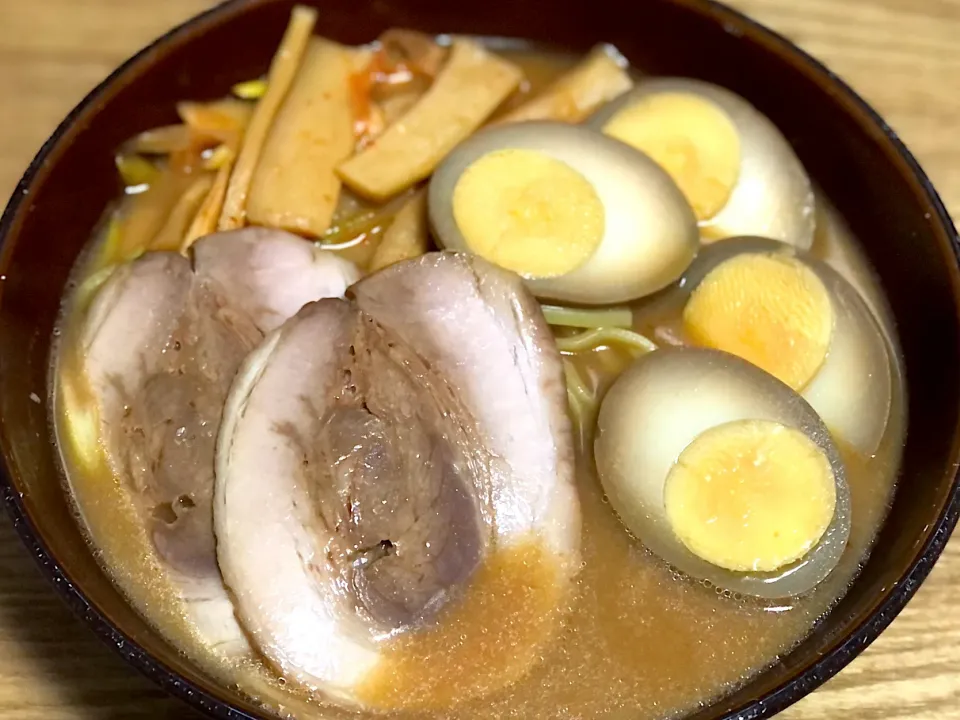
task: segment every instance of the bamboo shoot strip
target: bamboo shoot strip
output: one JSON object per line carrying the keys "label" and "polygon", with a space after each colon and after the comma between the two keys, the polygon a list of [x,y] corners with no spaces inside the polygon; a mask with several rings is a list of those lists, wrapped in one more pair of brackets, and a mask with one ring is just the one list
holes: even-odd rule
{"label": "bamboo shoot strip", "polygon": [[269,70],[267,91],[259,101],[252,117],[230,179],[219,222],[219,230],[235,229],[244,226],[248,192],[267,135],[278,110],[294,79],[316,22],[317,10],[296,5],[292,13],[290,22]]}
{"label": "bamboo shoot strip", "polygon": [[358,194],[374,200],[383,200],[408,188],[429,175],[453,147],[476,130],[520,83],[523,74],[519,68],[486,50],[474,40],[458,40],[454,44],[447,62],[431,87],[416,105],[391,126],[372,144],[340,165],[338,171],[344,182]]}
{"label": "bamboo shoot strip", "polygon": [[207,196],[214,182],[214,175],[204,173],[195,179],[178,200],[169,213],[163,226],[150,243],[149,249],[159,251],[176,251],[180,249],[184,235],[189,225]]}
{"label": "bamboo shoot strip", "polygon": [[353,120],[349,95],[349,80],[354,64],[352,54],[360,52],[321,38],[314,38],[309,44],[297,74],[269,132],[251,183],[247,205],[247,219],[253,224],[279,228],[310,237],[320,237],[329,229],[341,190],[341,181],[334,168],[352,153],[354,147]]}
{"label": "bamboo shoot strip", "polygon": [[212,186],[200,206],[185,234],[179,249],[184,254],[194,242],[200,238],[215,232],[226,194],[229,180],[234,163],[233,158],[229,158],[218,170]]}
{"label": "bamboo shoot strip", "polygon": [[427,218],[426,192],[422,190],[416,192],[398,213],[395,219],[386,231],[380,244],[370,262],[369,270],[371,273],[398,262],[425,254],[429,248],[429,238]]}
{"label": "bamboo shoot strip", "polygon": [[197,239],[216,231],[218,222],[226,195],[229,181],[236,159],[237,152],[252,115],[252,110],[248,103],[229,100],[206,104],[181,103],[177,110],[186,123],[198,132],[216,133],[222,143],[204,159],[203,165],[205,169],[217,171],[211,187],[184,234],[178,250],[184,254]]}
{"label": "bamboo shoot strip", "polygon": [[600,45],[573,68],[559,78],[542,92],[497,120],[495,124],[536,120],[553,120],[574,123],[580,123],[601,106],[630,89],[634,84],[625,69],[626,63],[611,46]]}

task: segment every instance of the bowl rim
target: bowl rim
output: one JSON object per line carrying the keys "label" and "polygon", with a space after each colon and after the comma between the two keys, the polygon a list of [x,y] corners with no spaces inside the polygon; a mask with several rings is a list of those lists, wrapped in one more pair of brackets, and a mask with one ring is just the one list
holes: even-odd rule
{"label": "bowl rim", "polygon": [[[872,613],[804,670],[761,696],[727,712],[724,720],[758,720],[774,715],[824,684],[874,641],[907,604],[937,562],[960,517],[960,428],[956,430],[951,451],[956,471],[941,511],[933,522],[926,542],[917,548],[914,559],[905,574],[885,591]],[[62,600],[104,641],[129,664],[170,694],[212,717],[228,720],[258,720],[235,706],[225,694],[209,692],[186,679],[146,651],[93,604],[58,563],[31,520],[19,492],[14,488],[5,456],[0,456],[0,489],[3,504],[21,541]],[[949,238],[954,261],[960,269],[960,238],[945,205],[917,160],[879,113],[834,72],[784,36],[717,0],[662,0],[720,23],[726,32],[736,36],[748,35],[752,40],[791,63],[798,70],[828,86],[846,105],[847,114],[859,113],[858,125],[877,131],[876,139],[894,151],[923,193],[923,198],[934,211],[932,219]],[[162,47],[213,22],[232,17],[265,0],[225,0],[170,29],[119,65],[71,110],[37,152],[17,184],[0,219],[0,252],[5,251],[12,229],[41,170],[68,129],[134,67],[148,63],[151,55]]]}

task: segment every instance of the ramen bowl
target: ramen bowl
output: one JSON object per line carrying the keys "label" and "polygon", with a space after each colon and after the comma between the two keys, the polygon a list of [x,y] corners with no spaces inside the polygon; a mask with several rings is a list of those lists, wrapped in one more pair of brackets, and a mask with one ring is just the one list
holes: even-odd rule
{"label": "ramen bowl", "polygon": [[[318,33],[348,44],[361,44],[391,27],[408,27],[428,32],[526,40],[583,54],[599,41],[613,43],[643,73],[697,78],[731,89],[751,102],[783,132],[815,183],[861,241],[888,302],[901,345],[907,386],[907,431],[896,496],[870,556],[849,591],[798,646],[740,688],[689,716],[698,720],[769,717],[810,692],[839,671],[881,633],[914,594],[943,549],[960,513],[960,375],[960,270],[956,232],[940,199],[916,161],[877,113],[825,67],[782,38],[722,5],[692,0],[652,0],[633,4],[556,2],[547,13],[533,4],[500,0],[461,6],[435,0],[378,1],[365,4],[331,0],[319,3]],[[51,429],[48,386],[51,348],[63,294],[74,262],[120,190],[113,159],[117,147],[140,131],[174,122],[177,100],[224,96],[234,84],[264,73],[294,5],[286,0],[239,0],[221,5],[175,29],[125,63],[73,110],[43,147],[18,185],[0,224],[0,439],[3,501],[24,544],[67,604],[132,666],[195,708],[217,718],[260,717],[257,706],[221,685],[191,663],[133,610],[106,575],[83,535],[63,485],[61,462]]]}

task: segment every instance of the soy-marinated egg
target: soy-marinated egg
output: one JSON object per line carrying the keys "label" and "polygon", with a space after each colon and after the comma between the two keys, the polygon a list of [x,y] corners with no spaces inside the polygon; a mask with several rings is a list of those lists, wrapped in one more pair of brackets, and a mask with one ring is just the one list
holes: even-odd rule
{"label": "soy-marinated egg", "polygon": [[674,282],[690,264],[698,249],[696,218],[671,177],[645,155],[624,144],[583,127],[547,122],[532,122],[501,126],[480,132],[459,145],[436,171],[429,188],[429,216],[439,243],[449,249],[469,251],[522,276],[533,293],[541,297],[591,304],[617,303],[648,295]]}
{"label": "soy-marinated egg", "polygon": [[855,289],[837,272],[824,263],[800,255],[790,246],[759,238],[737,238],[706,248],[681,281],[682,291],[690,293],[682,314],[684,335],[694,344],[726,351],[746,359],[783,381],[808,401],[836,436],[866,455],[876,451],[886,428],[892,397],[892,380],[889,350],[878,323]]}
{"label": "soy-marinated egg", "polygon": [[767,598],[794,596],[809,591],[832,571],[842,555],[850,530],[850,498],[843,467],[828,431],[811,406],[782,382],[740,358],[719,351],[690,347],[661,350],[640,358],[618,378],[602,402],[594,450],[598,473],[608,499],[628,529],[653,552],[681,571],[732,591]]}
{"label": "soy-marinated egg", "polygon": [[765,235],[807,250],[812,244],[814,229],[814,197],[809,178],[792,148],[774,124],[745,100],[731,91],[702,81],[680,78],[649,79],[599,110],[587,124],[648,154],[672,176],[694,209],[705,242],[746,234]]}

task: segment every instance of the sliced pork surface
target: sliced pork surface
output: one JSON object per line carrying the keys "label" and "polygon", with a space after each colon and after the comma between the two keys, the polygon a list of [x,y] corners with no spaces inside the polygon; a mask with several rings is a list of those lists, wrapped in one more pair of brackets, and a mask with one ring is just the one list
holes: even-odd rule
{"label": "sliced pork surface", "polygon": [[[572,446],[559,358],[537,306],[516,277],[464,255],[438,254],[400,264],[362,281],[350,291],[354,301],[325,300],[308,306],[268,337],[245,361],[229,394],[218,446],[214,517],[220,567],[242,623],[263,655],[288,679],[356,705],[376,704],[369,687],[389,666],[398,639],[439,632],[451,609],[468,601],[478,569],[497,553],[518,543],[542,543],[559,569],[559,582],[567,583],[579,567],[579,507],[573,484]],[[529,667],[523,666],[498,683],[504,684]]]}
{"label": "sliced pork surface", "polygon": [[359,307],[419,351],[456,391],[492,459],[494,473],[519,481],[499,483],[493,490],[490,500],[497,536],[505,543],[531,532],[543,534],[558,554],[577,558],[580,534],[579,508],[573,483],[574,461],[563,371],[553,338],[537,303],[517,275],[499,269],[477,257],[456,253],[434,253],[388,268],[361,281],[348,291]]}
{"label": "sliced pork surface", "polygon": [[211,236],[197,242],[195,261],[170,253],[149,253],[116,270],[101,289],[88,312],[81,338],[82,366],[97,406],[103,446],[114,473],[126,483],[158,553],[194,614],[201,634],[227,651],[243,651],[247,645],[235,621],[219,575],[212,526],[212,501],[215,445],[225,397],[239,365],[269,330],[306,303],[332,293],[340,296],[357,273],[351,264],[330,255],[315,254],[312,244],[285,233],[252,230]]}
{"label": "sliced pork surface", "polygon": [[292,234],[272,229],[251,227],[242,230],[220,233],[208,237],[193,247],[194,264],[197,274],[214,284],[223,305],[244,313],[264,332],[269,332],[294,315],[306,302],[322,298],[342,297],[345,289],[361,277],[356,266]]}

